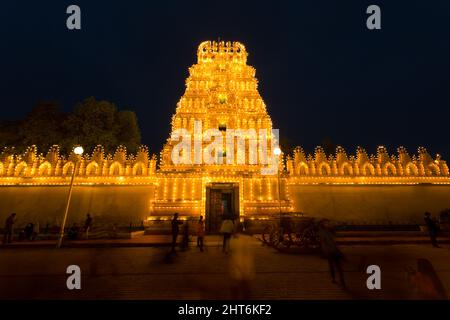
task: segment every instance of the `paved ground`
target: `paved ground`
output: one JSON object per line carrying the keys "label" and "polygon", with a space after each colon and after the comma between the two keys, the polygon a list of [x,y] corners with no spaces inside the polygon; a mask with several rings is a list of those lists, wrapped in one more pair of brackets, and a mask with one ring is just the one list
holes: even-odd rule
{"label": "paved ground", "polygon": [[[234,238],[232,250],[227,256],[221,252],[219,238],[207,238],[207,246],[202,254],[194,247],[184,252],[179,252],[173,260],[167,259],[167,248],[160,247],[96,248],[18,248],[10,250],[0,250],[0,299],[173,299],[225,299],[232,298],[231,290],[235,282],[230,272],[237,265],[254,265],[254,273],[250,283],[251,292],[249,298],[260,299],[413,299],[418,297],[408,284],[405,269],[408,266],[416,268],[416,258],[426,258],[431,261],[446,289],[450,294],[450,246],[446,245],[439,250],[427,245],[341,246],[347,257],[344,267],[349,289],[345,291],[330,281],[327,261],[315,255],[299,255],[283,254],[262,245],[256,238],[245,237],[248,251],[242,251],[241,240]],[[382,290],[370,291],[366,289],[365,265],[378,264],[382,271]],[[82,272],[82,289],[70,291],[66,287],[66,267],[72,264],[80,265]],[[253,270],[250,266],[245,270]]]}
{"label": "paved ground", "polygon": [[[380,245],[403,244],[427,244],[431,241],[428,236],[419,232],[369,232],[338,232],[336,239],[337,243],[341,245]],[[65,239],[63,246],[74,248],[95,248],[128,247],[153,247],[168,246],[171,241],[171,235],[139,235],[131,238],[112,238],[82,239],[69,241]],[[20,241],[15,241],[11,244],[1,247],[5,249],[30,248],[54,248],[57,242],[56,237],[52,240]],[[450,244],[450,235],[447,234],[438,238],[439,243],[446,244]],[[219,241],[220,235],[208,235],[207,238],[213,241]],[[262,235],[258,234],[253,236],[262,240]],[[181,235],[178,239],[181,240]]]}

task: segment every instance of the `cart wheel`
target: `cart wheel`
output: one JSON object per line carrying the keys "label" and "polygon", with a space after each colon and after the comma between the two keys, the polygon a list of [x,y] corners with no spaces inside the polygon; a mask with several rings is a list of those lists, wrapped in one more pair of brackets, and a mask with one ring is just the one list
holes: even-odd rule
{"label": "cart wheel", "polygon": [[283,235],[282,236],[281,231],[276,230],[274,234],[274,240],[273,245],[276,249],[280,250],[285,249],[289,249],[292,244],[292,241],[290,241],[288,233]]}
{"label": "cart wheel", "polygon": [[299,233],[295,233],[292,239],[293,243],[293,245],[298,246],[300,247],[302,242],[302,235]]}
{"label": "cart wheel", "polygon": [[320,247],[320,243],[318,237],[314,231],[312,230],[305,230],[305,231],[302,238],[303,240],[303,247],[305,248],[312,249],[316,249]]}
{"label": "cart wheel", "polygon": [[264,228],[262,235],[263,242],[267,245],[271,246],[272,244],[270,238],[270,237],[272,230],[272,226],[269,225]]}
{"label": "cart wheel", "polygon": [[283,237],[284,242],[283,243],[287,249],[288,248],[289,248],[294,244],[295,234],[291,233],[287,234],[286,233]]}
{"label": "cart wheel", "polygon": [[272,245],[275,249],[276,248],[280,245],[280,234],[278,230],[273,230],[273,233],[271,235]]}

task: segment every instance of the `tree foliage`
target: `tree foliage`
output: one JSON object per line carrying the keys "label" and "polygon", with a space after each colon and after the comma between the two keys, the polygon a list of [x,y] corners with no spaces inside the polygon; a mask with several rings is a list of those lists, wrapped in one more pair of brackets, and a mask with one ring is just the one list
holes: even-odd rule
{"label": "tree foliage", "polygon": [[91,152],[96,145],[104,146],[106,152],[113,153],[118,145],[123,145],[131,152],[135,152],[142,141],[136,115],[133,111],[119,111],[115,104],[107,101],[100,101],[90,97],[77,104],[72,112],[66,113],[61,111],[59,104],[48,102],[38,104],[28,113],[24,119],[16,121],[0,121],[0,144],[4,147],[16,147],[16,151],[23,151],[26,147],[34,144],[45,153],[51,145],[58,144],[61,148],[62,153],[69,153],[75,145],[82,145],[87,152]]}
{"label": "tree foliage", "polygon": [[21,143],[18,147],[24,147],[32,145],[36,145],[43,151],[47,151],[51,145],[56,144],[61,141],[62,136],[61,131],[61,121],[65,115],[60,112],[58,104],[50,102],[45,102],[37,105],[29,112],[18,128],[18,137]]}

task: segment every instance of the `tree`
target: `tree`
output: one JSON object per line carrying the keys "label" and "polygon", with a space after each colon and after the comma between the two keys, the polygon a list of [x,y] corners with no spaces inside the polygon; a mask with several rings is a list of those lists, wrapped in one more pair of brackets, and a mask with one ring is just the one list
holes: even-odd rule
{"label": "tree", "polygon": [[46,152],[52,144],[57,144],[62,140],[61,129],[60,127],[65,115],[61,112],[58,104],[53,102],[43,102],[36,105],[27,115],[19,127],[18,138],[21,142],[21,145],[25,147],[27,146],[34,145],[38,146],[42,152]]}
{"label": "tree", "polygon": [[75,106],[74,112],[70,114],[67,120],[64,124],[64,128],[67,130],[66,135],[65,147],[69,149],[76,144],[81,144],[89,153],[98,144],[104,145],[106,151],[111,152],[117,144],[114,127],[117,108],[114,104],[106,101],[98,101],[91,96]]}
{"label": "tree", "polygon": [[141,144],[141,135],[136,115],[133,111],[121,111],[117,113],[115,133],[119,144],[124,145],[127,149],[129,151],[133,153],[137,152],[138,148]]}
{"label": "tree", "polygon": [[0,121],[0,140],[3,147],[16,147],[17,151],[22,152],[28,146],[35,144],[41,152],[46,153],[50,146],[58,144],[63,154],[69,154],[75,145],[82,145],[88,154],[99,144],[104,146],[106,152],[113,153],[119,145],[123,145],[131,152],[136,152],[141,142],[140,131],[136,114],[131,111],[119,111],[115,104],[107,101],[99,101],[91,96],[75,106],[73,112],[67,113],[60,111],[59,104],[48,102],[37,104],[24,119],[19,121]]}
{"label": "tree", "polygon": [[324,150],[325,154],[330,155],[330,154],[333,155],[336,153],[336,149],[337,145],[333,142],[333,140],[328,137],[326,137],[322,142],[322,146]]}
{"label": "tree", "polygon": [[69,150],[76,144],[80,144],[85,148],[87,152],[91,152],[97,144],[104,146],[106,152],[113,153],[119,144],[123,144],[130,152],[135,152],[140,144],[140,131],[135,113],[131,111],[118,111],[117,107],[113,103],[106,101],[99,101],[91,97],[76,105],[73,113],[68,116],[63,126],[66,131],[65,136],[66,137],[63,143],[64,149]]}
{"label": "tree", "polygon": [[16,146],[22,144],[19,133],[20,121],[0,121],[0,142],[2,147],[8,147],[8,148]]}

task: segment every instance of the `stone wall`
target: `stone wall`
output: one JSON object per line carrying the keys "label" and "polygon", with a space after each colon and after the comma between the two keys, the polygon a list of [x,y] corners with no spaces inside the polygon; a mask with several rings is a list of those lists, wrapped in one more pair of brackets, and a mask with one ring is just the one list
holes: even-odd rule
{"label": "stone wall", "polygon": [[[308,216],[325,217],[339,221],[357,224],[412,224],[423,223],[423,212],[428,211],[435,215],[445,208],[450,208],[450,185],[375,185],[371,186],[341,185],[289,185],[289,192],[296,212],[305,212]],[[87,212],[91,213],[98,224],[109,224],[116,223],[121,226],[127,226],[131,223],[138,225],[152,213],[152,203],[155,193],[154,186],[75,186],[69,216],[69,223],[82,223]],[[2,224],[11,212],[16,212],[18,215],[17,228],[29,222],[39,222],[41,227],[48,223],[57,225],[62,221],[68,186],[1,186],[0,191],[0,220]]]}
{"label": "stone wall", "polygon": [[[83,223],[87,212],[91,213],[97,223],[102,224],[109,224],[116,223],[122,226],[132,223],[137,225],[148,216],[151,209],[151,202],[154,198],[154,186],[75,186],[72,197],[68,220],[69,225],[74,222]],[[18,227],[30,222],[39,222],[41,229],[47,223],[59,225],[63,217],[68,190],[68,186],[1,186],[0,191],[0,220],[2,224],[11,212],[16,212],[18,218],[17,223]]]}
{"label": "stone wall", "polygon": [[423,212],[428,211],[437,216],[444,208],[450,208],[450,186],[446,185],[375,185],[371,186],[341,185],[295,185],[290,187],[290,196],[294,203],[295,212],[304,212],[308,215],[327,218],[335,220],[358,224],[384,224],[390,222],[394,224],[423,224]]}

